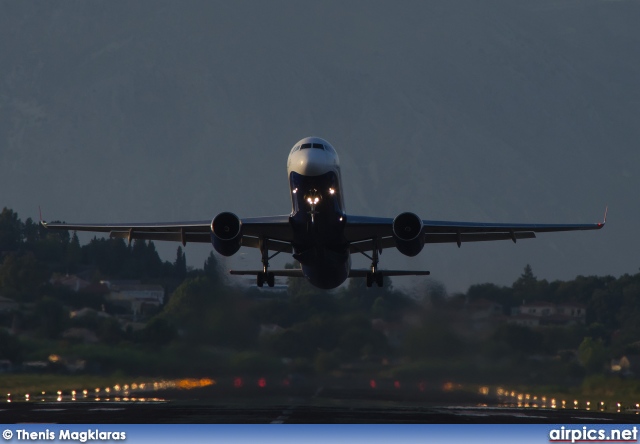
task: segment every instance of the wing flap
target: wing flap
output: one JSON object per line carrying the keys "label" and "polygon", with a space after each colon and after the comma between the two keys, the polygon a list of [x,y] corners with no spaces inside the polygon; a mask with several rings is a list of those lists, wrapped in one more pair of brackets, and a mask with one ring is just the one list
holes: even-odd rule
{"label": "wing flap", "polygon": [[[278,240],[268,239],[268,247],[270,251],[276,251],[286,253],[293,253],[293,248],[291,244],[287,242],[277,241]],[[242,246],[253,248],[260,248],[260,240],[258,237],[248,236],[243,235],[242,240]]]}
{"label": "wing flap", "polygon": [[179,222],[157,223],[112,224],[101,224],[55,223],[48,223],[44,221],[40,223],[46,228],[53,229],[75,231],[101,232],[124,231],[128,232],[131,228],[135,231],[154,233],[152,232],[168,232],[179,233],[183,230],[194,232],[205,233],[210,232],[211,221]]}
{"label": "wing flap", "polygon": [[[425,234],[425,243],[455,243],[459,241],[462,243],[470,242],[529,239],[537,237],[534,232],[503,232],[501,233],[461,233],[460,235],[451,233],[433,234]],[[371,239],[350,244],[350,254],[373,251],[374,246],[374,241]],[[396,248],[394,237],[385,237],[377,240],[376,245],[381,249]]]}
{"label": "wing flap", "polygon": [[490,241],[505,240],[528,239],[537,237],[534,232],[525,232],[503,233],[495,232],[497,233],[461,233],[460,235],[456,234],[425,234],[425,243],[454,243],[459,241],[463,243],[468,242]]}
{"label": "wing flap", "polygon": [[293,242],[293,231],[291,227],[289,215],[282,215],[280,216],[273,216],[241,219],[243,236],[249,236],[258,238],[263,237],[273,240],[285,242]]}
{"label": "wing flap", "polygon": [[145,240],[170,241],[189,243],[211,243],[211,237],[209,233],[187,232],[154,232],[130,230],[131,231],[110,231],[110,238],[118,238],[128,240],[142,239]]}

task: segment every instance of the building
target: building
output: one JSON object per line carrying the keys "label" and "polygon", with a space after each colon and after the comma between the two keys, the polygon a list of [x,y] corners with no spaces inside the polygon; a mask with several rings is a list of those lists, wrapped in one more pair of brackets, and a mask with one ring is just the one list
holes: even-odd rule
{"label": "building", "polygon": [[75,275],[66,275],[54,274],[49,281],[53,285],[58,285],[66,287],[75,292],[81,291],[82,290],[90,285],[90,282],[82,279]]}
{"label": "building", "polygon": [[556,326],[565,327],[580,324],[584,324],[586,320],[586,307],[578,303],[566,303],[557,305],[546,301],[533,301],[535,302],[525,303],[513,310],[511,315],[507,321],[511,324],[521,325],[530,327],[543,326]]}
{"label": "building", "polygon": [[107,286],[109,292],[106,296],[106,300],[110,302],[130,310],[134,317],[145,313],[151,309],[156,309],[163,305],[165,293],[163,287],[159,285],[150,285],[140,284],[139,281],[101,281],[101,283]]}

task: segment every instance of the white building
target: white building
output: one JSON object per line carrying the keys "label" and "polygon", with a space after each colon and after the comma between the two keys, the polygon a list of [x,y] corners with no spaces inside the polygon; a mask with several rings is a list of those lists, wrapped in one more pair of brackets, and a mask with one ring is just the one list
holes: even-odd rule
{"label": "white building", "polygon": [[147,285],[136,283],[133,281],[100,281],[109,288],[109,292],[105,298],[109,301],[125,307],[130,308],[134,316],[144,312],[145,306],[160,307],[164,302],[165,291],[163,287],[159,285]]}

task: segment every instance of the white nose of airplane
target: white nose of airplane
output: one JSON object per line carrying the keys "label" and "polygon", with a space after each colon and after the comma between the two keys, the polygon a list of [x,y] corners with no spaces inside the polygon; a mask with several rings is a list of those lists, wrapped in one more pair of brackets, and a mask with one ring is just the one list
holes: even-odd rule
{"label": "white nose of airplane", "polygon": [[288,173],[295,172],[302,175],[309,176],[316,176],[324,174],[328,172],[337,170],[338,166],[338,159],[335,151],[325,140],[318,138],[306,138],[296,144],[289,155],[288,164]]}
{"label": "white nose of airplane", "polygon": [[296,152],[292,156],[290,169],[302,175],[309,176],[315,176],[323,174],[327,172],[331,169],[331,159],[329,159],[326,152],[316,149],[307,149]]}

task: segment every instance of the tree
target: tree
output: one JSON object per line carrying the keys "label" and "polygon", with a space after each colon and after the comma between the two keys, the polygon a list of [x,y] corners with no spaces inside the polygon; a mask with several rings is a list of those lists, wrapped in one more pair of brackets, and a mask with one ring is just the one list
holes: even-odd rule
{"label": "tree", "polygon": [[6,255],[0,267],[0,287],[6,295],[21,301],[32,301],[36,299],[38,289],[45,281],[46,272],[44,266],[36,258],[34,254],[28,252],[23,254],[15,253],[11,253]]}
{"label": "tree", "polygon": [[0,359],[8,359],[14,361],[14,362],[19,360],[21,356],[22,351],[20,342],[17,338],[13,336],[4,329],[0,328]]}
{"label": "tree", "polygon": [[187,272],[186,259],[186,255],[183,251],[182,247],[180,245],[177,249],[176,259],[174,263],[176,277],[182,280],[186,278]]}
{"label": "tree", "polygon": [[218,262],[212,250],[208,257],[205,261],[203,268],[204,273],[212,282],[216,283],[220,282],[220,270]]}
{"label": "tree", "polygon": [[50,297],[44,297],[36,303],[34,310],[38,323],[38,331],[41,337],[49,339],[56,339],[67,326],[69,319],[69,315],[67,311],[59,301]]}
{"label": "tree", "polygon": [[595,340],[590,337],[585,337],[578,349],[578,355],[580,363],[582,364],[589,373],[599,373],[603,371],[604,365],[607,359],[607,352],[601,340]]}
{"label": "tree", "polygon": [[120,323],[117,319],[110,317],[99,321],[98,334],[98,338],[102,341],[108,344],[116,344],[124,339],[125,334]]}
{"label": "tree", "polygon": [[67,246],[66,255],[66,261],[67,271],[74,272],[78,264],[82,261],[82,252],[78,237],[76,232],[74,232],[70,242]]}
{"label": "tree", "polygon": [[0,251],[13,251],[17,250],[22,240],[22,233],[23,229],[21,221],[18,219],[18,215],[12,210],[4,207],[0,215]]}
{"label": "tree", "polygon": [[529,300],[534,299],[537,293],[537,287],[538,281],[532,272],[532,268],[528,263],[524,269],[523,273],[514,283],[512,287],[514,292],[514,296],[515,296],[521,300]]}
{"label": "tree", "polygon": [[543,338],[541,333],[524,326],[508,324],[502,324],[494,333],[492,339],[493,341],[505,343],[514,351],[529,354],[542,352],[544,347]]}
{"label": "tree", "polygon": [[169,321],[161,317],[155,317],[149,321],[141,333],[142,339],[147,342],[157,345],[164,345],[170,342],[177,337],[177,330],[173,327]]}

